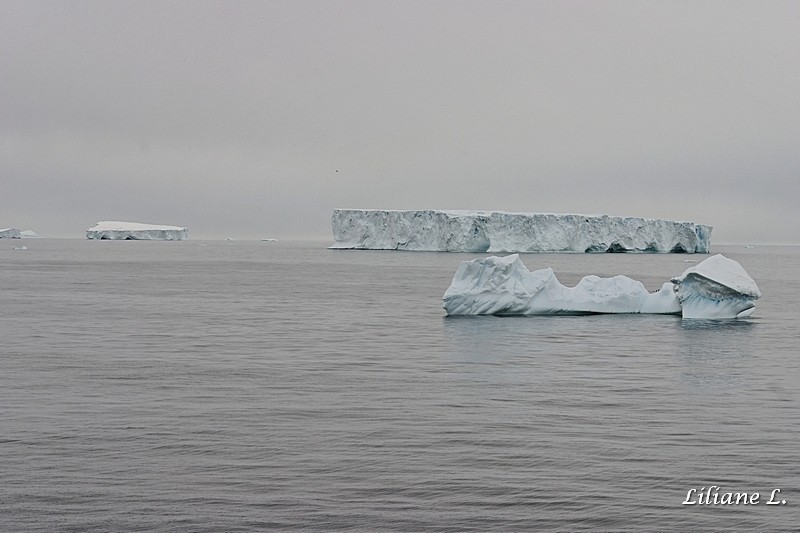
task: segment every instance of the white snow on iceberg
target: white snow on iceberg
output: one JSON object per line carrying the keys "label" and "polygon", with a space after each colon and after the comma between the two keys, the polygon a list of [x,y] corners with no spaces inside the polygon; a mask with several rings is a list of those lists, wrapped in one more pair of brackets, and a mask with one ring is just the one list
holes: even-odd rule
{"label": "white snow on iceberg", "polygon": [[330,248],[351,249],[379,249],[425,251],[474,252],[662,252],[708,253],[710,246],[711,226],[685,222],[629,217],[596,216],[569,214],[559,214],[423,210],[415,211],[346,209],[335,209],[332,216],[332,226],[335,242]]}
{"label": "white snow on iceberg", "polygon": [[159,225],[144,224],[131,222],[109,221],[102,221],[97,223],[94,227],[87,229],[86,235],[87,239],[102,240],[186,240],[188,231],[185,227]]}
{"label": "white snow on iceberg", "polygon": [[550,267],[530,272],[516,254],[504,257],[491,257],[462,262],[443,298],[443,306],[448,315],[541,315],[619,313],[680,314],[685,318],[732,318],[748,316],[754,308],[753,301],[761,296],[755,284],[738,263],[723,256],[716,255],[689,269],[680,277],[663,284],[660,290],[650,294],[640,282],[622,275],[604,279],[597,276],[586,276],[574,287],[566,287],[559,282]]}
{"label": "white snow on iceberg", "polygon": [[755,301],[761,297],[761,292],[756,284],[739,263],[720,254],[717,254],[688,269],[680,276],[672,279],[678,299],[681,305],[683,318],[732,318],[749,316],[755,309]]}
{"label": "white snow on iceberg", "polygon": [[574,287],[566,287],[559,282],[551,268],[529,271],[517,254],[504,257],[493,257],[462,262],[443,298],[447,315],[546,315],[612,313],[640,313],[643,307],[650,313],[674,314],[680,312],[680,307],[670,285],[655,294],[649,293],[641,282],[620,275],[609,278],[586,276]]}
{"label": "white snow on iceberg", "polygon": [[21,238],[38,238],[40,237],[35,231],[31,230],[23,230],[20,232]]}
{"label": "white snow on iceberg", "polygon": [[8,238],[17,239],[21,238],[21,233],[19,229],[13,228],[4,228],[0,230],[0,238]]}

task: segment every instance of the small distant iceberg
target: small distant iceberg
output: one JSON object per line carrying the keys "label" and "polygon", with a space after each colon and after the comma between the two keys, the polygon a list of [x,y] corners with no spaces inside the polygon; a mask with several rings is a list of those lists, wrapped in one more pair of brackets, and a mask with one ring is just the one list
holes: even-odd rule
{"label": "small distant iceberg", "polygon": [[17,239],[21,238],[21,230],[14,228],[5,228],[0,230],[0,238],[6,238]]}
{"label": "small distant iceberg", "polygon": [[563,315],[640,313],[645,314],[680,314],[684,318],[704,318],[708,319],[739,318],[750,316],[755,308],[754,301],[761,297],[758,287],[738,262],[718,254],[688,269],[653,293],[649,293],[642,283],[622,275],[606,278],[586,276],[574,287],[566,287],[559,282],[551,267],[530,272],[516,254],[504,257],[491,257],[462,262],[443,297],[443,306],[448,315],[497,315],[502,316],[525,315]]}
{"label": "small distant iceberg", "polygon": [[109,221],[100,221],[94,227],[87,229],[86,233],[87,239],[94,240],[165,240],[170,241],[187,239],[188,231],[185,227],[162,225],[145,224],[133,222]]}
{"label": "small distant iceberg", "polygon": [[276,242],[279,240],[275,238],[264,238],[260,240],[263,242]]}
{"label": "small distant iceberg", "polygon": [[10,238],[14,239],[27,238],[37,238],[41,237],[33,230],[21,230],[14,228],[7,228],[3,229],[0,229],[0,238]]}
{"label": "small distant iceberg", "polygon": [[22,246],[14,246],[13,245],[12,250],[28,250],[28,247],[24,245],[20,245]]}

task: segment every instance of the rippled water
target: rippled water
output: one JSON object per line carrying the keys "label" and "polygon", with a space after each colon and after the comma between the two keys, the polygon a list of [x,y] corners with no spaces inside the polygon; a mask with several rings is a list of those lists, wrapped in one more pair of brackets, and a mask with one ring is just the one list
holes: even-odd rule
{"label": "rippled water", "polygon": [[[744,265],[765,294],[751,320],[687,322],[672,316],[600,316],[533,318],[444,318],[440,299],[459,263],[471,254],[331,251],[322,243],[206,242],[102,242],[75,240],[32,240],[25,251],[0,248],[0,530],[100,530],[227,531],[268,529],[359,530],[793,530],[800,522],[798,320],[800,316],[799,249],[790,247],[714,247]],[[563,283],[574,284],[583,274],[629,275],[653,290],[704,255],[534,254],[522,257],[530,269],[552,266]],[[726,491],[762,493],[758,506],[681,506],[688,490],[711,485]],[[764,505],[774,488],[779,488],[786,505]]]}

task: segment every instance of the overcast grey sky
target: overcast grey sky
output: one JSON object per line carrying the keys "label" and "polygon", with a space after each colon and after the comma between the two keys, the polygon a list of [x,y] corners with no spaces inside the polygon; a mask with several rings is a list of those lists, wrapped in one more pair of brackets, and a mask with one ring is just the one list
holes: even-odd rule
{"label": "overcast grey sky", "polygon": [[188,226],[190,238],[331,238],[330,215],[334,207],[472,209],[626,215],[688,220],[714,225],[714,243],[800,243],[800,1],[490,1],[150,1],[0,1],[0,227],[32,228],[44,236],[79,237],[98,220],[125,220]]}

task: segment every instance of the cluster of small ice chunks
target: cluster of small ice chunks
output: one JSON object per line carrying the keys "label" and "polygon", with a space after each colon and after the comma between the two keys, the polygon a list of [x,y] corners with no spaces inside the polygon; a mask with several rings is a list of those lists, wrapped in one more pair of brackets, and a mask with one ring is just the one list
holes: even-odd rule
{"label": "cluster of small ice chunks", "polygon": [[614,313],[679,314],[684,318],[721,319],[746,317],[751,315],[761,294],[756,284],[739,263],[720,254],[715,255],[688,269],[662,286],[658,291],[650,294],[641,282],[619,275],[607,279],[592,275],[584,277],[575,287],[566,287],[559,282],[551,268],[529,271],[516,253],[505,257],[494,256],[462,262],[443,298],[443,306],[448,315],[562,315]]}
{"label": "cluster of small ice chunks", "polygon": [[335,242],[330,248],[347,249],[380,249],[418,251],[485,252],[597,252],[709,253],[712,226],[686,222],[630,217],[617,217],[605,215],[552,214],[536,213],[512,213],[496,211],[457,211],[423,210],[409,211],[365,209],[335,209],[332,216],[332,229]]}

